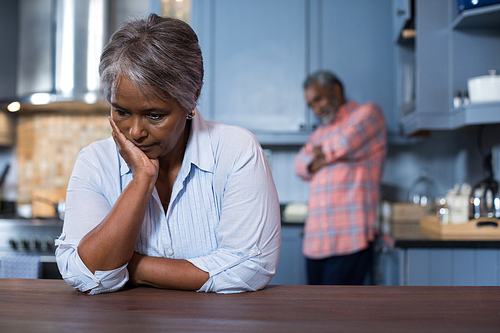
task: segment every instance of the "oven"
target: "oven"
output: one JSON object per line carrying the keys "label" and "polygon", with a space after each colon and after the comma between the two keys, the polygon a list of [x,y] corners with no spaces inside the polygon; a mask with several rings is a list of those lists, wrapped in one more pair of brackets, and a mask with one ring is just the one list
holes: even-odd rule
{"label": "oven", "polygon": [[55,249],[54,240],[59,237],[62,231],[63,221],[55,218],[26,219],[24,218],[15,217],[13,218],[0,218],[0,277],[15,278],[31,278],[54,279],[61,279],[57,266],[55,258]]}

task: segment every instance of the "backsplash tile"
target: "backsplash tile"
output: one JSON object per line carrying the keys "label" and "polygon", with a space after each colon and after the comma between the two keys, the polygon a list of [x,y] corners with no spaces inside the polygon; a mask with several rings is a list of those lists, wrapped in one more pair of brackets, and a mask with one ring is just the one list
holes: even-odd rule
{"label": "backsplash tile", "polygon": [[70,114],[47,113],[20,115],[17,127],[18,190],[18,204],[32,203],[31,193],[35,191],[54,190],[65,190],[67,186],[75,161],[80,150],[84,147],[95,141],[108,138],[111,132],[107,114],[84,114],[76,113]]}

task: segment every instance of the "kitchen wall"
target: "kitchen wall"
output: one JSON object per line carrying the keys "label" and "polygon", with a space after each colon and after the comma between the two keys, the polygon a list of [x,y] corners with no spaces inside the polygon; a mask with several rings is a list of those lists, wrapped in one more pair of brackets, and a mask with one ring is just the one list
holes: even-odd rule
{"label": "kitchen wall", "polygon": [[[424,174],[435,182],[437,196],[444,196],[456,183],[460,184],[467,182],[472,186],[485,177],[483,170],[483,160],[478,147],[478,133],[481,127],[475,126],[454,131],[436,132],[430,133],[428,137],[415,138],[403,143],[390,142],[382,179],[382,194],[385,198],[393,200],[407,200],[408,194],[417,178]],[[300,147],[266,147],[272,150],[271,159],[272,169],[279,196],[281,202],[302,201],[307,201],[309,193],[308,183],[302,181],[293,173],[293,160]],[[493,155],[493,170],[496,180],[500,179],[500,134],[500,125],[488,125],[483,128],[482,133],[483,150],[492,149]]]}
{"label": "kitchen wall", "polygon": [[42,196],[47,195],[49,200],[64,200],[64,197],[58,198],[49,193],[64,193],[72,171],[74,163],[80,150],[94,141],[110,137],[110,129],[106,114],[83,114],[76,110],[72,113],[37,113],[22,115],[18,117],[17,134],[16,157],[18,167],[17,192],[17,200],[18,204],[32,203],[34,195]]}

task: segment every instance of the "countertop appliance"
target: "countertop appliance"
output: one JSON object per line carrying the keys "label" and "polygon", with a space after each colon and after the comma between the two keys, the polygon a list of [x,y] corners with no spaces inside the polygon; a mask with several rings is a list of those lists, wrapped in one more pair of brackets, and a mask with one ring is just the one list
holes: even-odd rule
{"label": "countertop appliance", "polygon": [[492,156],[489,152],[484,159],[484,167],[486,174],[486,178],[477,183],[472,190],[470,199],[469,210],[469,219],[477,219],[481,217],[493,218],[500,219],[500,200],[499,183],[494,178],[492,164]]}
{"label": "countertop appliance", "polygon": [[22,259],[22,256],[35,256],[39,257],[41,265],[40,274],[39,278],[60,279],[61,277],[57,268],[55,257],[55,249],[54,240],[59,237],[62,231],[63,221],[59,219],[28,219],[17,217],[2,218],[0,215],[0,266],[2,257],[17,258]]}

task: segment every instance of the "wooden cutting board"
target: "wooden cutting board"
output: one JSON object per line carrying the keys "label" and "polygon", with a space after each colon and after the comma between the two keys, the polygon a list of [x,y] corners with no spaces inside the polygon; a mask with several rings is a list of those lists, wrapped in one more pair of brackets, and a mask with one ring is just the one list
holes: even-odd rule
{"label": "wooden cutting board", "polygon": [[445,240],[500,240],[500,220],[493,218],[482,218],[470,220],[469,222],[461,224],[446,224],[444,225],[440,224],[437,216],[427,216],[419,220],[421,232],[427,235]]}

